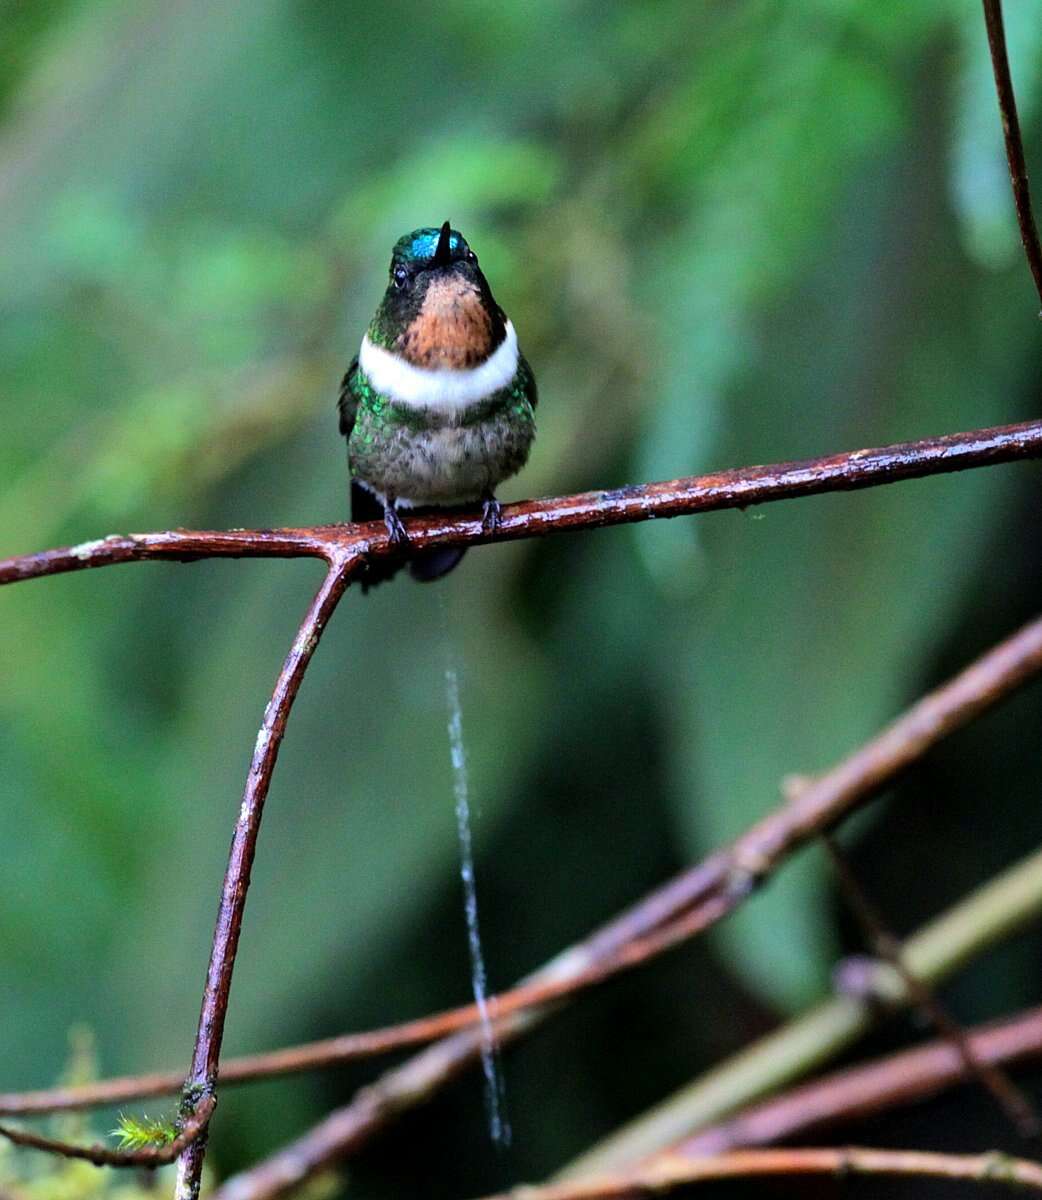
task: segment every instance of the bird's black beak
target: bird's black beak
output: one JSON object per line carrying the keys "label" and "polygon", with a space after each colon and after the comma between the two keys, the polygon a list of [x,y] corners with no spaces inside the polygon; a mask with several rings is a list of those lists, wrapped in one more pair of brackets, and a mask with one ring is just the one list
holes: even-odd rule
{"label": "bird's black beak", "polygon": [[451,263],[450,240],[451,231],[450,222],[446,221],[441,228],[440,236],[432,262],[433,267],[447,266]]}

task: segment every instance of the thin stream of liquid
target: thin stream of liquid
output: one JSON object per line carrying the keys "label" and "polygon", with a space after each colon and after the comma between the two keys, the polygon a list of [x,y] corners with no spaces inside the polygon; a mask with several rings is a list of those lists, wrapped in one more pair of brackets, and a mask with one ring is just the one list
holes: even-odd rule
{"label": "thin stream of liquid", "polygon": [[445,652],[444,682],[448,719],[448,733],[460,858],[460,874],[463,890],[465,919],[471,968],[472,993],[480,1016],[481,1060],[485,1083],[486,1106],[491,1141],[503,1149],[510,1144],[511,1132],[504,1110],[504,1087],[494,1030],[488,1004],[487,976],[480,933],[472,838],[468,778],[456,657],[450,634],[446,599],[443,592],[439,594]]}

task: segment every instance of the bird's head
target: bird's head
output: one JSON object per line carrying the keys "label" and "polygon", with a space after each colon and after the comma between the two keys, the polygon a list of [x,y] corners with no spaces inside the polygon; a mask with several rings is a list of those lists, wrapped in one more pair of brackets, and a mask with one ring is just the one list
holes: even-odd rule
{"label": "bird's head", "polygon": [[486,359],[504,339],[505,317],[493,297],[476,256],[461,233],[451,228],[447,220],[440,228],[422,227],[400,238],[393,248],[387,289],[367,333],[371,341],[419,366],[460,368],[473,367]]}

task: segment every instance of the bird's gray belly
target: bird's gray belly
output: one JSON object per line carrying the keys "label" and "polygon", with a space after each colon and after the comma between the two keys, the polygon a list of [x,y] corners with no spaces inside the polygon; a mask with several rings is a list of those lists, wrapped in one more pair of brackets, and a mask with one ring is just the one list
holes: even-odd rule
{"label": "bird's gray belly", "polygon": [[350,439],[350,467],[353,475],[383,497],[390,494],[407,505],[468,503],[482,498],[523,466],[535,433],[530,408],[526,413],[507,412],[470,425],[421,428],[399,425],[370,430],[362,412]]}

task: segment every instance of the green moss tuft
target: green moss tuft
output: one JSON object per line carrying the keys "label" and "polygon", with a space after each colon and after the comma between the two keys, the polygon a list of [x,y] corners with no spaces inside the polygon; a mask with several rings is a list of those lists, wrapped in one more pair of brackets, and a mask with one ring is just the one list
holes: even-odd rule
{"label": "green moss tuft", "polygon": [[118,1139],[118,1147],[122,1150],[134,1150],[169,1145],[177,1136],[178,1130],[171,1120],[163,1118],[152,1118],[145,1115],[138,1117],[121,1113],[119,1117],[117,1127],[109,1133]]}

